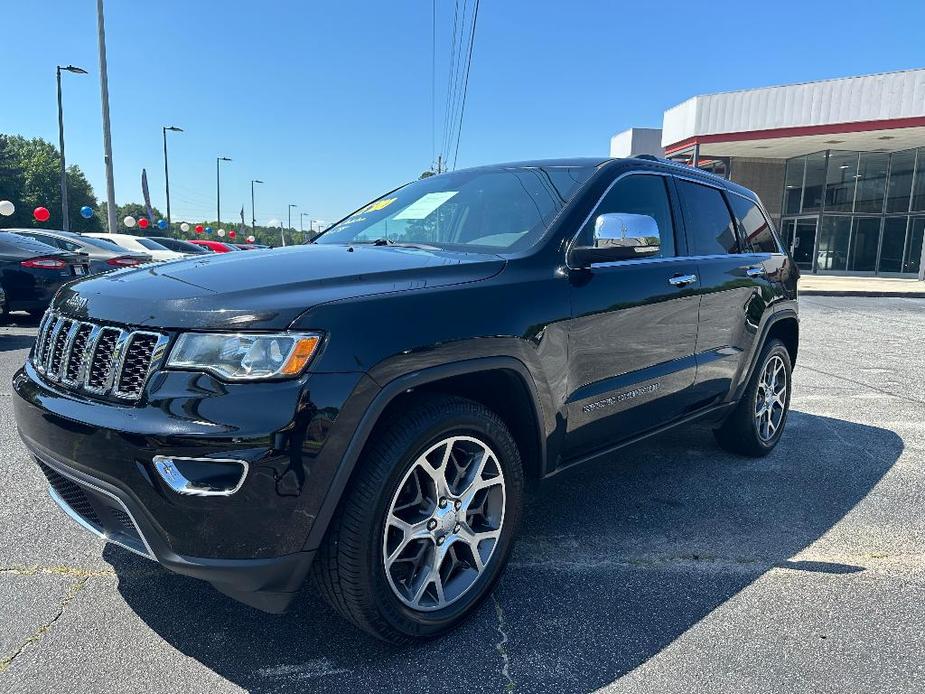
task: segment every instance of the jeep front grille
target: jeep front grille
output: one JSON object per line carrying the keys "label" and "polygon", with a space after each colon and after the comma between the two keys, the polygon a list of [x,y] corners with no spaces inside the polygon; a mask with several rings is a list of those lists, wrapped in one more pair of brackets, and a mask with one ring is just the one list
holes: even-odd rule
{"label": "jeep front grille", "polygon": [[113,326],[71,319],[49,311],[42,320],[32,358],[34,367],[44,378],[67,389],[99,396],[110,396],[124,400],[136,400],[140,397],[152,369],[162,357],[169,338],[164,334],[141,330],[128,330]]}

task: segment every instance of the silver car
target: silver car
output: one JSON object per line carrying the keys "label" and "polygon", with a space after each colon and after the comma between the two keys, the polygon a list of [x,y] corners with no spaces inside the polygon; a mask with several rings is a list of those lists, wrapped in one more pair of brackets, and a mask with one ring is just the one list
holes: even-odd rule
{"label": "silver car", "polygon": [[151,256],[126,249],[110,241],[76,233],[57,230],[15,229],[9,229],[13,233],[34,239],[55,247],[88,256],[90,274],[95,274],[125,267],[130,267],[152,261]]}

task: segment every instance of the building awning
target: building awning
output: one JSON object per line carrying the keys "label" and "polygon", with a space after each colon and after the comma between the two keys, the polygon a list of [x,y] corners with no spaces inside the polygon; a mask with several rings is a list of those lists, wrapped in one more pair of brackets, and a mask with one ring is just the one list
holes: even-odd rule
{"label": "building awning", "polygon": [[925,68],[896,72],[698,96],[691,98],[665,112],[661,144],[668,155],[699,144],[701,155],[782,158],[787,158],[826,149],[842,149],[860,151],[895,151],[922,145],[925,140]]}

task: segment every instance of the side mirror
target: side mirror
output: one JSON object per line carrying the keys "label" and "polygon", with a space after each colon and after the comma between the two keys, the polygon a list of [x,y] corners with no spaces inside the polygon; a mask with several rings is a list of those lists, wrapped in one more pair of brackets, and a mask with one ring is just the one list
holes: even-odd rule
{"label": "side mirror", "polygon": [[591,246],[580,246],[572,249],[572,260],[580,267],[587,267],[594,263],[607,262],[648,257],[658,255],[661,247],[660,234],[656,220],[652,216],[628,213],[603,213],[595,219]]}

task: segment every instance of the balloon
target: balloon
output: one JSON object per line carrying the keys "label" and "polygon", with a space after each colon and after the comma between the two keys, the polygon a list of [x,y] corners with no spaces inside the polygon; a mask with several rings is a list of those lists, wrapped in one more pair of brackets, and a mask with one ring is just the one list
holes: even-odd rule
{"label": "balloon", "polygon": [[247,237],[247,242],[250,243],[254,243],[255,241],[255,237],[252,235],[251,235]]}
{"label": "balloon", "polygon": [[189,223],[183,222],[180,226],[181,231],[185,233],[189,231],[190,227]]}
{"label": "balloon", "polygon": [[234,230],[230,230],[228,233],[229,238],[235,239],[234,238],[236,237],[236,233]]}
{"label": "balloon", "polygon": [[201,225],[196,225],[195,230],[196,233],[198,234],[202,234],[204,230],[204,227]]}
{"label": "balloon", "polygon": [[133,216],[129,215],[123,219],[123,223],[127,228],[131,228],[135,226],[136,222],[135,218]]}
{"label": "balloon", "polygon": [[12,215],[15,211],[15,207],[12,202],[3,199],[0,203],[0,215],[4,216],[8,216]]}
{"label": "balloon", "polygon": [[206,226],[208,227],[205,227],[205,232],[208,234],[212,234],[213,230],[210,226]]}
{"label": "balloon", "polygon": [[164,230],[167,229],[168,225],[167,221],[163,219],[162,219],[157,222],[157,226],[160,230]]}
{"label": "balloon", "polygon": [[142,218],[138,220],[138,225],[141,229],[145,229],[149,226],[149,222],[147,218]]}
{"label": "balloon", "polygon": [[47,208],[41,206],[35,208],[33,213],[36,220],[40,222],[46,222],[50,218],[50,214]]}
{"label": "balloon", "polygon": [[220,229],[217,231],[217,235],[220,237],[224,237],[226,232],[225,231],[224,229]]}
{"label": "balloon", "polygon": [[83,206],[80,210],[80,213],[83,218],[88,219],[92,217],[93,211],[91,207],[87,206]]}

